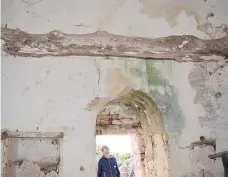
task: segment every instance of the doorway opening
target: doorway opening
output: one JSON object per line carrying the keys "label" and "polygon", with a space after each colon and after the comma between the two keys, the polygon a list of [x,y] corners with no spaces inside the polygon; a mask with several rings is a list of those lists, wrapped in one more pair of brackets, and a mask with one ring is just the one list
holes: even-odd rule
{"label": "doorway opening", "polygon": [[132,136],[128,135],[99,135],[97,136],[96,137],[96,149],[97,163],[102,156],[101,148],[105,145],[106,145],[110,148],[110,152],[111,156],[115,157],[117,161],[118,166],[120,171],[121,177],[135,177],[134,172],[133,165],[133,161],[132,142]]}
{"label": "doorway opening", "polygon": [[[132,163],[135,177],[144,177],[161,176],[163,177],[168,176],[168,163],[167,142],[166,135],[164,131],[164,127],[163,120],[161,116],[160,111],[158,107],[152,98],[142,91],[130,89],[129,90],[125,90],[114,98],[107,100],[106,103],[101,106],[97,116],[96,123],[96,136],[105,135],[120,135],[131,136],[132,144]],[[122,147],[121,143],[118,141],[115,143]],[[108,142],[103,144],[108,145]]]}

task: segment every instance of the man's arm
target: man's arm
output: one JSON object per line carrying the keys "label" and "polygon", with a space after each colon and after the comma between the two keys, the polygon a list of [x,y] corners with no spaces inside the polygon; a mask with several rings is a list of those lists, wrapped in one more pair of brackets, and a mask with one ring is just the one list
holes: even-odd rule
{"label": "man's arm", "polygon": [[97,177],[101,177],[102,171],[101,161],[99,159],[98,166]]}
{"label": "man's arm", "polygon": [[118,177],[120,177],[120,173],[116,159],[115,160],[116,164],[117,176]]}

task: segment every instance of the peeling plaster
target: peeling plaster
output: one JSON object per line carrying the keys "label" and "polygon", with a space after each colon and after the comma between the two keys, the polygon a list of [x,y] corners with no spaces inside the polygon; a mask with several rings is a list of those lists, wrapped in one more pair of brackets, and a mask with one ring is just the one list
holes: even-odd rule
{"label": "peeling plaster", "polygon": [[[1,38],[5,41],[2,50],[11,55],[18,56],[33,57],[56,56],[106,56],[129,57],[140,59],[163,60],[174,60],[180,62],[186,62],[185,57],[189,61],[191,57],[192,62],[200,62],[204,61],[202,56],[210,56],[215,55],[219,57],[227,57],[227,51],[228,37],[226,37],[214,40],[205,40],[197,38],[194,36],[187,35],[179,36],[170,36],[163,38],[146,38],[114,35],[104,31],[98,31],[94,33],[86,34],[79,34],[75,35],[69,34],[64,34],[63,32],[55,30],[45,34],[30,34],[23,31],[5,28],[1,28],[2,34]],[[215,57],[209,61],[218,61],[217,57]]]}
{"label": "peeling plaster", "polygon": [[[60,145],[59,138],[63,137],[62,133],[56,136],[55,137],[55,133],[47,133],[42,134],[42,132],[28,132],[30,133],[22,132],[12,132],[8,131],[8,132],[4,131],[1,135],[6,135],[6,139],[3,141],[8,141],[7,145],[4,143],[3,147],[8,147],[7,153],[4,153],[3,156],[6,160],[5,163],[6,168],[4,173],[13,176],[24,176],[24,177],[33,175],[36,176],[38,175],[44,177],[57,177],[59,173],[60,159]],[[55,143],[52,142],[55,141]]]}
{"label": "peeling plaster", "polygon": [[[147,148],[152,155],[148,157],[144,152],[141,157],[149,164],[154,164],[145,170],[151,176],[165,176],[184,177],[210,175],[217,176],[223,176],[223,170],[221,160],[212,161],[206,156],[214,150],[211,146],[197,147],[192,150],[181,150],[177,145],[190,144],[202,135],[216,137],[216,148],[218,152],[226,150],[228,126],[227,102],[227,44],[215,46],[221,40],[214,40],[227,36],[227,0],[207,0],[197,1],[177,0],[173,1],[165,0],[151,0],[97,1],[82,2],[69,0],[33,1],[2,0],[2,29],[20,29],[29,33],[26,38],[20,37],[10,34],[8,39],[2,40],[2,47],[11,47],[10,53],[2,50],[2,127],[13,130],[64,130],[66,134],[63,151],[64,164],[63,173],[58,173],[60,177],[69,177],[73,176],[82,177],[95,175],[95,143],[94,139],[95,121],[98,110],[126,88],[141,89],[155,100],[164,119],[164,128],[168,133],[170,141],[165,141],[163,136],[156,134],[151,137],[147,137],[141,150]],[[141,50],[131,50],[135,43],[129,43],[128,48],[121,43],[116,49],[118,55],[110,53],[112,46],[109,41],[104,40],[104,45],[98,46],[98,50],[91,50],[95,58],[79,56],[75,57],[75,53],[67,55],[67,45],[72,47],[76,42],[82,45],[89,45],[94,42],[89,38],[77,38],[73,40],[63,42],[60,48],[52,42],[45,46],[41,41],[53,40],[60,41],[67,34],[77,35],[82,34],[89,35],[97,31],[96,35],[103,37],[111,34],[119,40],[118,35],[123,35],[125,40],[134,39],[129,36],[136,36],[148,38],[152,41],[164,40],[163,47],[159,45],[152,50],[149,59],[145,49]],[[162,152],[169,152],[170,167],[159,162],[153,163],[152,158],[165,159],[167,154]],[[4,145],[4,155],[8,153],[8,140],[2,136]],[[193,55],[188,49],[201,50],[202,53]],[[165,174],[160,173],[150,167],[154,167],[169,173]],[[212,48],[199,48],[206,42]],[[131,105],[122,109],[134,112]],[[36,163],[34,171],[40,171],[40,167]],[[38,40],[32,42],[28,39],[32,36]],[[51,146],[60,143],[52,139]],[[166,149],[161,152],[161,145],[166,144]],[[143,110],[141,116],[148,114],[148,110]],[[138,109],[142,106],[135,103],[134,108]],[[167,60],[183,61],[186,63],[179,63]],[[45,177],[57,174],[53,171]],[[3,172],[6,172],[7,163],[3,167]],[[15,30],[16,34],[21,34],[21,30]],[[44,53],[50,57],[39,56]],[[173,41],[173,45],[165,47]],[[51,72],[46,76],[46,70]],[[42,171],[41,177],[46,176]],[[212,39],[209,43],[205,39]],[[141,61],[136,55],[141,56]],[[3,162],[8,162],[6,157]],[[19,166],[21,161],[16,161]],[[121,123],[118,119],[115,123]],[[82,166],[84,170],[80,172]],[[59,51],[63,52],[60,56]],[[83,155],[87,154],[88,158]],[[123,51],[123,55],[119,54]]]}

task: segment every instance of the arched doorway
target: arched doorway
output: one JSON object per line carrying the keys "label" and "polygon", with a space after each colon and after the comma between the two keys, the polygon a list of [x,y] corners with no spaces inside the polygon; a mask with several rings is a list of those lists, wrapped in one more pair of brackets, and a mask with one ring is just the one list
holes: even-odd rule
{"label": "arched doorway", "polygon": [[117,134],[131,134],[133,138],[134,168],[136,177],[151,177],[155,176],[160,177],[168,177],[168,157],[167,140],[166,135],[164,129],[164,125],[162,117],[159,109],[157,105],[153,99],[149,95],[142,91],[133,89],[129,89],[122,92],[114,98],[107,101],[100,108],[96,121],[96,135]]}

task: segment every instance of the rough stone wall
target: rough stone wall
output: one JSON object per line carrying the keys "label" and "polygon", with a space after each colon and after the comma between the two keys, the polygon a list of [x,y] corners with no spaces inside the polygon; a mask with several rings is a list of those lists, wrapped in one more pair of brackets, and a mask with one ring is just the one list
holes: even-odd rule
{"label": "rough stone wall", "polygon": [[[62,145],[62,170],[58,176],[63,177],[68,177],[72,176],[83,177],[95,176],[96,172],[95,135],[95,128],[97,112],[88,108],[89,103],[97,97],[103,99],[114,97],[126,87],[142,90],[150,95],[156,102],[162,112],[169,144],[170,160],[169,172],[171,177],[181,177],[202,176],[202,170],[206,170],[208,174],[217,177],[223,177],[223,171],[221,160],[212,161],[207,156],[215,151],[210,147],[190,149],[181,149],[180,147],[186,146],[197,140],[202,136],[216,138],[216,151],[226,150],[228,146],[228,122],[227,115],[228,97],[227,93],[228,87],[227,75],[228,71],[226,64],[222,58],[221,62],[187,63],[179,63],[171,61],[146,61],[142,60],[110,57],[103,58],[95,57],[54,57],[30,58],[10,56],[2,52],[2,128],[14,131],[51,131],[64,132],[64,137]],[[145,0],[133,1],[121,0],[115,1],[69,0],[63,1],[57,0],[26,1],[2,0],[2,26],[16,29],[17,28],[32,33],[46,33],[56,29],[68,33],[85,33],[103,30],[116,34],[149,37],[153,38],[172,35],[193,35],[201,38],[212,39],[222,37],[227,34],[228,17],[227,10],[228,2],[224,0],[215,1],[211,0],[176,1],[151,1]]]}
{"label": "rough stone wall", "polygon": [[139,133],[132,136],[132,143],[133,159],[133,167],[135,176],[139,177],[143,177],[145,174],[145,161],[144,163],[145,157],[145,147],[141,133]]}

